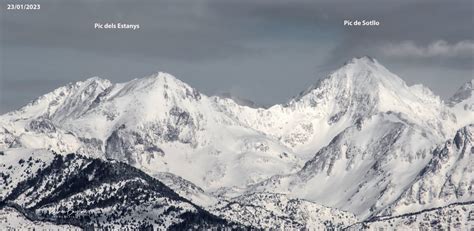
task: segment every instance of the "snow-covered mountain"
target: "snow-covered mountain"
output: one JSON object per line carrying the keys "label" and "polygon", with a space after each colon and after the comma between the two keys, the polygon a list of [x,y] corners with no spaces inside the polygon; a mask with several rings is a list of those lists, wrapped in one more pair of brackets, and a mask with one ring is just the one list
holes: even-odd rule
{"label": "snow-covered mountain", "polygon": [[[372,57],[353,58],[331,74],[287,102],[266,108],[247,106],[228,97],[207,96],[167,73],[158,73],[148,77],[118,84],[96,77],[62,87],[37,99],[20,109],[0,116],[0,154],[0,160],[6,159],[5,153],[16,152],[10,168],[6,164],[0,165],[2,176],[14,176],[17,182],[29,179],[36,173],[56,160],[45,149],[61,154],[77,153],[73,159],[80,163],[97,158],[112,165],[127,164],[142,170],[146,177],[165,184],[173,193],[186,200],[190,210],[200,206],[223,218],[261,228],[277,228],[291,224],[301,228],[310,223],[316,227],[342,227],[354,222],[382,216],[389,217],[462,202],[473,201],[472,132],[474,121],[473,81],[465,83],[447,103],[421,85],[408,86],[402,79],[389,71]],[[0,195],[4,199],[18,187],[4,178],[5,185]],[[18,202],[35,204],[28,192],[23,191]],[[117,190],[132,179],[116,181]],[[41,177],[49,179],[59,177],[52,173]],[[138,208],[135,212],[142,215],[148,208]],[[29,160],[27,164],[12,163]]]}
{"label": "snow-covered mountain", "polygon": [[454,202],[474,200],[473,186],[474,180],[472,156],[474,155],[472,132],[473,126],[468,126],[458,131],[455,137],[444,145],[431,151],[429,141],[433,139],[424,131],[403,122],[395,117],[390,113],[367,121],[361,126],[354,126],[347,129],[332,140],[330,144],[322,149],[297,173],[273,177],[267,180],[250,187],[249,192],[266,191],[289,194],[293,197],[306,199],[321,204],[355,213],[358,217],[363,219],[377,214],[392,215],[425,209],[437,206],[443,206]]}
{"label": "snow-covered mountain", "polygon": [[444,140],[451,136],[461,126],[457,126],[455,116],[439,97],[434,95],[430,90],[420,85],[409,86],[400,78],[386,69],[375,60],[369,57],[362,57],[353,59],[327,77],[283,105],[275,105],[267,109],[255,109],[237,106],[230,100],[220,104],[222,109],[249,126],[276,138],[289,147],[305,160],[311,159],[320,148],[326,146],[334,137],[345,129],[364,120],[380,113],[387,113],[400,114],[407,121],[412,121],[433,133],[439,142]]}
{"label": "snow-covered mountain", "polygon": [[120,160],[152,173],[159,171],[170,172],[189,180],[201,187],[208,189],[223,187],[243,186],[260,181],[275,174],[281,174],[295,171],[303,164],[290,149],[275,139],[267,136],[220,111],[216,106],[221,98],[207,97],[169,74],[159,73],[146,78],[133,80],[122,84],[112,84],[105,80],[94,78],[58,89],[38,99],[19,110],[2,116],[0,122],[3,131],[1,140],[4,147],[46,148],[61,153],[74,152],[85,155]]}
{"label": "snow-covered mountain", "polygon": [[[63,156],[44,151],[40,153],[36,150],[16,150],[12,149],[4,153],[2,159],[7,161],[1,165],[2,177],[1,191],[6,193],[0,198],[0,209],[9,209],[14,208],[32,221],[43,221],[58,225],[67,224],[83,228],[120,229],[126,228],[137,229],[151,228],[156,229],[198,229],[232,227],[230,223],[211,214],[187,200],[181,197],[161,182],[126,164],[115,161],[110,162],[71,154]],[[18,174],[20,169],[24,170],[23,174]]]}
{"label": "snow-covered mountain", "polygon": [[207,97],[169,74],[161,73],[145,78],[119,84],[113,84],[97,77],[63,87],[41,97],[21,109],[4,115],[0,117],[1,132],[0,143],[3,147],[47,148],[61,153],[74,152],[82,154],[121,160],[152,173],[156,169],[162,169],[182,177],[206,189],[217,189],[221,187],[244,187],[274,175],[295,172],[321,148],[328,144],[338,134],[349,127],[379,113],[388,112],[402,115],[406,121],[414,122],[432,133],[434,141],[442,142],[457,130],[456,117],[441,100],[427,89],[419,85],[409,87],[399,78],[387,70],[371,57],[354,58],[329,76],[285,104],[273,106],[267,109],[242,106],[227,98]]}
{"label": "snow-covered mountain", "polygon": [[77,231],[82,230],[81,228],[69,225],[58,225],[51,222],[35,221],[30,220],[14,208],[8,207],[0,209],[0,227],[3,230],[64,230]]}
{"label": "snow-covered mountain", "polygon": [[[436,145],[448,139],[448,135],[454,136],[453,129],[458,129],[457,116],[453,111],[427,89],[419,85],[409,87],[398,77],[390,73],[375,60],[367,58],[353,60],[331,75],[293,100],[283,110],[293,107],[303,110],[303,118],[312,112],[304,106],[319,108],[316,112],[327,112],[307,121],[322,121],[329,127],[328,131],[337,130],[334,137],[324,137],[331,139],[328,144],[318,150],[299,172],[287,175],[276,176],[250,187],[249,192],[261,191],[282,193],[355,213],[359,218],[365,218],[378,213],[396,201],[403,192],[418,176],[433,158],[432,151]],[[473,123],[474,118],[463,118]],[[472,179],[472,175],[467,170],[466,175]],[[319,128],[325,126],[313,126]]]}

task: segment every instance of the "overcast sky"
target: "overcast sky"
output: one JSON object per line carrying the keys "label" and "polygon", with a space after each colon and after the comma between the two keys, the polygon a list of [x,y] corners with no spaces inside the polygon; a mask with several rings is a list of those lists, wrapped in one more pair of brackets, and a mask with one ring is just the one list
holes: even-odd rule
{"label": "overcast sky", "polygon": [[[33,99],[60,86],[94,76],[98,76],[116,82],[123,82],[134,78],[146,76],[158,71],[168,72],[206,94],[229,93],[266,105],[285,102],[354,56],[369,55],[377,59],[390,70],[403,78],[409,84],[422,83],[444,98],[448,97],[463,83],[474,78],[474,0],[439,1],[389,0],[336,1],[224,0],[155,1],[151,0],[125,1],[99,0],[73,1],[41,0],[41,9],[36,11],[6,11],[6,1],[0,0],[0,71],[0,113],[16,109]],[[140,24],[139,30],[94,30],[94,23],[119,23]],[[378,20],[381,26],[373,27],[347,27],[342,24],[346,20]]]}

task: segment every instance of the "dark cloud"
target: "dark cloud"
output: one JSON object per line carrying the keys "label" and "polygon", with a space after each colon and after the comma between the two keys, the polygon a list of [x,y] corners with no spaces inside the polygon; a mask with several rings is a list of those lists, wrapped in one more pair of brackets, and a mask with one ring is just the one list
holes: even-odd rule
{"label": "dark cloud", "polygon": [[[473,2],[469,0],[449,1],[430,0],[416,1],[409,0],[393,1],[364,0],[360,1],[252,0],[179,0],[157,1],[147,0],[129,1],[93,0],[75,1],[43,0],[40,11],[10,11],[0,10],[0,28],[1,50],[0,113],[16,108],[37,96],[66,83],[97,75],[114,81],[124,81],[160,70],[167,71],[208,94],[227,91],[263,104],[270,104],[280,102],[297,93],[353,56],[370,55],[376,57],[396,73],[400,73],[410,83],[422,82],[444,96],[448,96],[453,88],[473,77],[473,53],[467,47],[473,44]],[[106,22],[140,24],[140,29],[136,31],[121,31],[97,30],[92,27],[95,22]],[[344,27],[341,23],[345,20],[378,20],[382,24],[377,27]],[[394,51],[406,49],[405,56]],[[455,80],[446,81],[447,77]]]}

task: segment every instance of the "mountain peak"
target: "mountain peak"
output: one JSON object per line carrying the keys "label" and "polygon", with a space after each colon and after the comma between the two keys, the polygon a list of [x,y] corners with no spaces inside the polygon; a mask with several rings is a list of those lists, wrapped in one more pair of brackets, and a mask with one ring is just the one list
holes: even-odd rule
{"label": "mountain peak", "polygon": [[139,85],[144,87],[149,86],[154,86],[158,85],[160,86],[169,85],[188,86],[188,85],[170,74],[165,72],[157,72],[150,75],[149,76],[142,78],[136,78],[130,81],[125,83],[127,85]]}
{"label": "mountain peak", "polygon": [[[363,56],[361,57],[356,57],[344,63],[344,65],[340,68],[334,72],[334,73],[342,71],[343,72],[349,72],[347,71],[351,70],[354,72],[364,72],[368,74],[370,74],[376,72],[383,72],[383,76],[379,75],[377,76],[386,77],[391,77],[395,76],[396,78],[401,80],[399,77],[394,75],[375,59],[369,56]],[[354,73],[352,74],[356,74],[358,73]]]}
{"label": "mountain peak", "polygon": [[157,81],[170,82],[178,82],[182,83],[182,81],[181,81],[169,73],[160,71],[160,72],[153,73],[153,74],[147,77],[144,78],[147,79],[152,79]]}
{"label": "mountain peak", "polygon": [[472,98],[474,89],[474,79],[471,80],[463,84],[456,92],[448,101],[448,105],[453,106],[467,99]]}
{"label": "mountain peak", "polygon": [[326,79],[332,79],[332,81],[349,81],[354,84],[359,85],[363,83],[366,84],[376,84],[391,85],[399,87],[402,86],[406,87],[405,82],[399,77],[391,72],[387,69],[375,59],[369,56],[363,56],[359,57],[355,57],[344,63],[344,65],[330,74]]}
{"label": "mountain peak", "polygon": [[355,57],[345,63],[346,65],[352,63],[363,63],[368,64],[377,63],[379,62],[375,59],[371,57],[366,55],[366,56]]}
{"label": "mountain peak", "polygon": [[[374,59],[367,56],[357,58],[353,58],[340,68],[329,75],[288,103],[291,107],[308,107],[312,108],[317,107],[330,117],[329,123],[334,123],[341,120],[342,117],[351,119],[342,121],[354,121],[360,118],[383,112],[396,112],[401,113],[415,121],[424,121],[428,124],[430,119],[436,121],[443,106],[442,101],[427,88],[420,85],[410,87],[399,77],[388,70]],[[426,111],[420,112],[413,109],[415,108],[426,108]]]}
{"label": "mountain peak", "polygon": [[403,88],[407,88],[406,83],[399,77],[389,71],[374,58],[367,56],[353,58],[345,63],[345,64],[325,78],[320,80],[314,85],[299,94],[299,95],[296,99],[298,100],[314,91],[323,91],[323,88],[334,88],[335,92],[338,92],[346,89],[353,93],[376,93],[376,90],[382,87],[392,90]]}
{"label": "mountain peak", "polygon": [[337,70],[335,72],[341,71],[345,71],[350,68],[351,69],[363,70],[378,69],[382,69],[386,70],[387,69],[376,60],[376,59],[369,56],[361,56],[359,57],[355,57],[347,61]]}
{"label": "mountain peak", "polygon": [[166,95],[182,93],[190,94],[189,91],[194,95],[199,95],[199,92],[190,86],[186,83],[182,81],[170,74],[165,72],[158,72],[143,78],[136,78],[128,82],[118,84],[120,89],[118,95],[122,96],[130,94],[142,93],[145,94],[159,94]]}

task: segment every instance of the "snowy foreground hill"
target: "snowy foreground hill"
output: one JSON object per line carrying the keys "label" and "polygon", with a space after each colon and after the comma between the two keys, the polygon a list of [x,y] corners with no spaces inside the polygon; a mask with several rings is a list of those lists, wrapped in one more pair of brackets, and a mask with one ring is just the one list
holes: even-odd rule
{"label": "snowy foreground hill", "polygon": [[[185,229],[232,228],[232,224],[209,213],[176,193],[162,183],[139,170],[121,162],[96,159],[89,158],[73,154],[61,155],[45,151],[39,152],[32,150],[12,150],[2,153],[7,161],[2,166],[2,191],[7,193],[1,199],[0,206],[19,210],[30,220],[53,222],[59,224],[69,224],[83,228],[110,228],[114,229],[123,228]],[[20,178],[16,176],[22,170]],[[21,181],[15,180],[23,177]]]}
{"label": "snowy foreground hill", "polygon": [[96,77],[62,87],[40,97],[20,109],[0,116],[0,227],[56,227],[60,229],[98,227],[120,228],[203,229],[212,228],[340,230],[379,229],[443,229],[468,230],[474,228],[474,150],[473,146],[474,110],[473,80],[465,84],[446,102],[421,85],[408,86],[404,81],[370,57],[355,58],[284,104],[278,104],[268,108],[250,107],[229,97],[205,95],[169,74],[162,73],[118,84]]}

